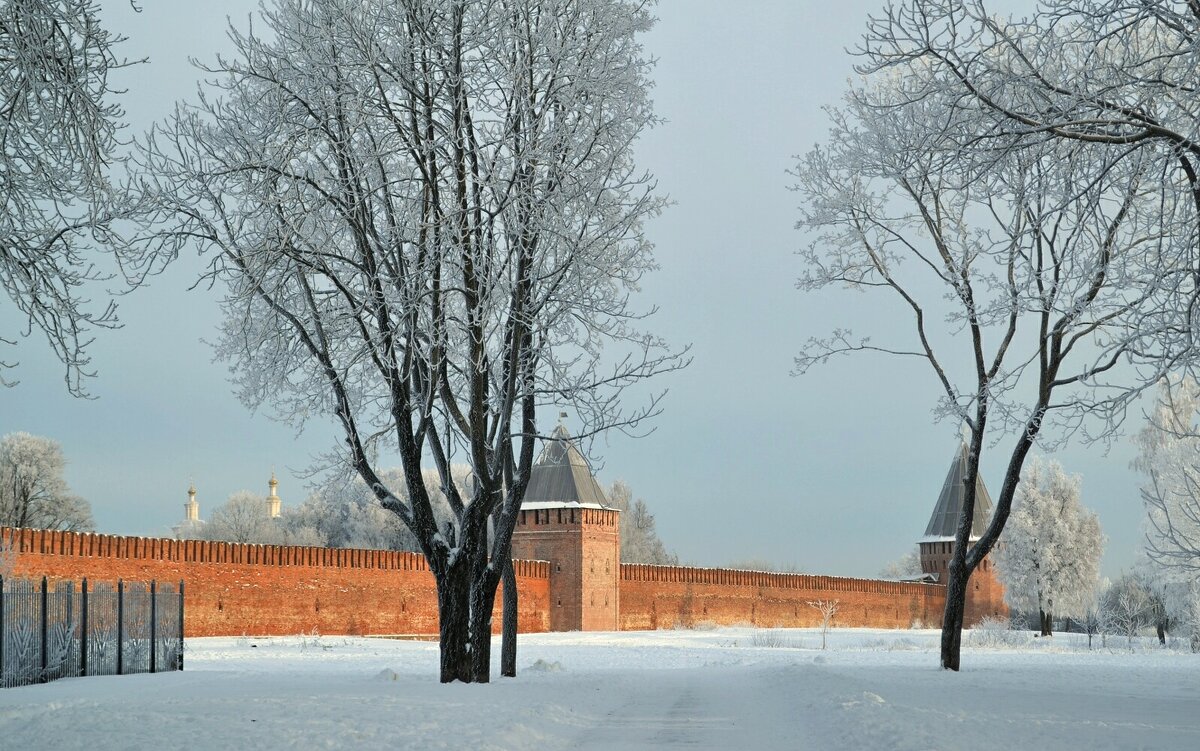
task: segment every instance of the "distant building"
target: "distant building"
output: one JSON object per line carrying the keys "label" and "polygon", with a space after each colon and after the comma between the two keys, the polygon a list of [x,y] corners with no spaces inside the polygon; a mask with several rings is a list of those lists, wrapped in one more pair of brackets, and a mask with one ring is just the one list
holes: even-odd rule
{"label": "distant building", "polygon": [[618,629],[620,555],[619,510],[611,508],[586,459],[575,445],[564,425],[559,423],[547,442],[532,469],[529,483],[512,541],[513,557],[518,558],[550,561],[552,566],[550,585],[550,629],[556,631]]}
{"label": "distant building", "polygon": [[267,506],[267,513],[270,518],[279,518],[281,514],[281,500],[277,493],[278,482],[272,469],[271,477],[269,481],[269,494],[266,500]]}
{"label": "distant building", "polygon": [[177,539],[192,539],[200,536],[200,532],[203,528],[204,522],[199,517],[199,504],[196,498],[197,491],[194,484],[189,484],[188,499],[184,506],[185,516],[181,523],[176,525],[172,529],[173,536]]}
{"label": "distant building", "polygon": [[[918,542],[923,573],[938,583],[945,584],[959,519],[965,496],[969,447],[964,440],[953,458],[923,537]],[[1003,586],[997,578],[989,554],[972,575],[968,587],[965,622],[974,623],[987,616],[1006,617],[1008,613]],[[969,542],[971,546],[980,539],[992,515],[993,503],[980,475],[976,477],[976,494]]]}

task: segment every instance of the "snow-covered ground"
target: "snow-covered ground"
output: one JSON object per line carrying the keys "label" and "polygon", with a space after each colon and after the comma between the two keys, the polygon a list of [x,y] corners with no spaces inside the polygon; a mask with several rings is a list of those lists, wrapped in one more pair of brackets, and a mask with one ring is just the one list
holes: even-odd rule
{"label": "snow-covered ground", "polygon": [[75,679],[0,691],[0,747],[7,749],[321,748],[456,749],[795,749],[1200,749],[1200,655],[1161,649],[1147,639],[1130,652],[1121,638],[1089,653],[1076,637],[1063,635],[1014,646],[966,648],[961,674],[946,673],[936,668],[936,631],[834,630],[824,652],[815,630],[734,630],[545,634],[521,637],[517,679],[494,678],[493,685],[439,685],[436,680],[437,651],[434,643],[338,637],[189,639],[185,673]]}

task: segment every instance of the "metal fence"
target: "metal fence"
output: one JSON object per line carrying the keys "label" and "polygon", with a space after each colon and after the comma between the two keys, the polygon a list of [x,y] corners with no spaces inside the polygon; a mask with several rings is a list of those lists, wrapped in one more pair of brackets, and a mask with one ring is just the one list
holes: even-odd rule
{"label": "metal fence", "polygon": [[77,590],[73,581],[59,581],[52,590],[47,578],[36,581],[0,577],[0,689],[69,677],[175,671],[183,669],[184,584],[126,582],[89,584],[85,578]]}

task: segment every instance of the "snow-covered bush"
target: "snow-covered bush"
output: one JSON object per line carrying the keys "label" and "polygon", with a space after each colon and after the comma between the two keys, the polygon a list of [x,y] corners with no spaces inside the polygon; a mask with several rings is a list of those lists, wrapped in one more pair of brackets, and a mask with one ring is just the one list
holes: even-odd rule
{"label": "snow-covered bush", "polygon": [[780,648],[801,649],[805,648],[803,640],[797,636],[790,635],[782,631],[771,629],[761,629],[755,631],[752,636],[751,645],[757,648]]}
{"label": "snow-covered bush", "polygon": [[970,629],[968,637],[971,646],[986,648],[1015,647],[1027,644],[1030,640],[1027,632],[1013,629],[1010,621],[1006,618],[987,616]]}

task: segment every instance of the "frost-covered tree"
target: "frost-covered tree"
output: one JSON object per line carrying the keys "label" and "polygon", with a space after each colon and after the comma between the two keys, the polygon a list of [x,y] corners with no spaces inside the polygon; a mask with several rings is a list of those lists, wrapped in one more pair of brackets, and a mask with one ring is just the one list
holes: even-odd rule
{"label": "frost-covered tree", "polygon": [[1188,591],[1181,614],[1181,620],[1188,630],[1190,648],[1193,653],[1200,652],[1200,585],[1193,585]]}
{"label": "frost-covered tree", "polygon": [[781,563],[768,559],[755,557],[731,559],[724,567],[730,569],[746,571],[801,574],[806,573],[805,569],[795,562]]}
{"label": "frost-covered tree", "polygon": [[196,530],[203,539],[242,543],[311,546],[326,546],[327,540],[321,529],[309,523],[307,516],[292,509],[285,509],[278,518],[271,517],[266,497],[247,490],[241,490],[230,495],[226,502],[213,510],[207,523]]}
{"label": "frost-covered tree", "polygon": [[200,535],[205,539],[238,543],[273,544],[282,544],[284,535],[281,526],[270,516],[265,496],[246,490],[240,490],[230,495],[225,502],[213,509],[206,524],[199,528]]}
{"label": "frost-covered tree", "polygon": [[607,492],[610,504],[621,511],[620,528],[621,562],[664,565],[678,565],[679,561],[678,556],[669,552],[657,534],[654,517],[642,499],[633,500],[632,489],[623,480],[615,480]]}
{"label": "frost-covered tree", "polygon": [[[108,296],[118,277],[128,286],[136,286],[154,266],[155,257],[117,238],[114,223],[134,213],[135,205],[108,179],[113,167],[123,162],[119,132],[123,113],[109,79],[112,71],[132,64],[115,52],[125,39],[102,28],[96,0],[8,0],[0,5],[0,169],[0,287],[16,310],[4,313],[0,344],[15,345],[18,337],[39,333],[66,367],[65,380],[71,394],[84,395],[84,379],[92,374],[86,349],[96,329],[116,326],[115,305],[110,301],[95,304],[87,297],[91,290]],[[0,357],[0,384],[10,384],[3,371],[16,365]]]}
{"label": "frost-covered tree", "polygon": [[1146,551],[1149,557],[1157,566],[1168,570],[1165,575],[1192,580],[1200,573],[1200,426],[1196,422],[1200,407],[1200,386],[1192,377],[1172,377],[1161,380],[1155,405],[1148,417],[1147,423],[1135,438],[1140,453],[1132,465],[1146,476],[1140,493],[1147,513]]}
{"label": "frost-covered tree", "polygon": [[416,541],[396,516],[382,507],[374,494],[359,481],[338,479],[325,484],[311,492],[302,503],[286,512],[305,526],[318,530],[328,547],[417,551]]}
{"label": "frost-covered tree", "polygon": [[920,577],[924,573],[921,564],[919,550],[914,548],[896,560],[889,563],[880,570],[879,578],[889,580],[895,580],[910,579]]}
{"label": "frost-covered tree", "polygon": [[[1012,45],[983,46],[995,28],[1021,35],[1017,43],[1041,45],[1045,39],[983,12],[973,15],[977,2],[910,0],[890,5],[871,23],[861,48],[863,83],[850,90],[845,107],[832,112],[834,127],[827,146],[812,151],[795,169],[803,205],[800,227],[814,234],[800,286],[811,291],[837,285],[890,296],[897,310],[912,324],[908,336],[881,343],[839,328],[826,339],[813,339],[797,361],[798,372],[839,353],[872,351],[924,361],[940,389],[939,413],[969,431],[967,486],[948,577],[941,649],[942,667],[958,670],[967,581],[1001,537],[1026,457],[1036,441],[1057,442],[1078,434],[1090,439],[1111,437],[1134,399],[1168,370],[1196,363],[1200,351],[1191,335],[1197,290],[1191,271],[1200,261],[1195,233],[1173,233],[1184,213],[1178,194],[1163,192],[1163,153],[1130,145],[1127,150],[1014,125],[1014,113],[991,106],[989,95],[1017,96],[1027,82],[1015,74],[989,79],[986,90],[969,85],[976,72],[1014,55]],[[992,518],[977,543],[969,544],[979,463],[985,448],[999,445],[1003,438],[1003,478]],[[1091,75],[1104,66],[1122,64],[1092,55],[1093,48],[1044,49],[1064,53],[1058,65],[1044,69],[1049,78]],[[1047,79],[1025,71],[1033,87]],[[966,70],[953,61],[965,56],[973,62]],[[1019,105],[1042,106],[1034,96]]]}
{"label": "frost-covered tree", "polygon": [[21,527],[79,532],[91,531],[94,527],[90,506],[87,501],[72,493],[64,477],[66,461],[59,443],[51,439],[18,431],[0,438],[0,526]]}
{"label": "frost-covered tree", "polygon": [[[290,523],[317,529],[330,547],[420,551],[416,539],[397,515],[384,508],[377,497],[358,476],[337,476],[331,478],[312,492],[301,505],[284,512]],[[447,521],[453,518],[447,499],[441,491],[437,470],[427,469],[422,473],[436,516]],[[378,475],[396,497],[406,500],[407,492],[401,469],[382,470]],[[470,471],[468,465],[454,464],[451,473],[459,492],[465,494],[470,486]]]}
{"label": "frost-covered tree", "polygon": [[838,611],[840,601],[836,600],[824,600],[820,601],[808,601],[807,604],[819,612],[821,619],[820,625],[822,640],[821,650],[826,649],[827,634],[834,617]]}
{"label": "frost-covered tree", "polygon": [[1042,0],[1030,16],[1020,19],[1004,18],[988,0],[905,0],[890,5],[872,23],[862,49],[865,70],[905,69],[916,64],[928,70],[964,108],[981,108],[994,116],[994,128],[981,136],[987,139],[1015,136],[1036,142],[1048,138],[1064,142],[1085,143],[1097,148],[1104,161],[1150,163],[1151,189],[1159,195],[1160,231],[1172,236],[1181,252],[1200,238],[1200,145],[1194,136],[1200,121],[1200,102],[1192,95],[1200,50],[1194,42],[1200,27],[1200,5],[1193,0]]}
{"label": "frost-covered tree", "polygon": [[[658,338],[645,333],[628,295],[654,263],[641,223],[661,208],[650,177],[635,166],[632,145],[654,121],[648,96],[650,67],[637,38],[653,22],[646,3],[623,0],[519,0],[507,3],[463,3],[456,0],[277,0],[263,8],[252,32],[230,31],[233,54],[206,68],[211,87],[148,138],[141,156],[148,192],[159,204],[157,240],[168,254],[194,244],[210,259],[212,275],[227,284],[225,333],[219,352],[230,361],[246,404],[272,403],[281,417],[301,423],[310,415],[332,415],[345,434],[344,462],[413,533],[435,579],[438,593],[442,681],[488,681],[492,606],[502,572],[511,571],[511,538],[539,440],[538,407],[552,403],[572,406],[587,435],[617,426],[631,427],[657,411],[657,398],[632,413],[621,408],[624,387],[683,364]],[[408,497],[398,497],[381,477],[376,456],[398,454]],[[422,459],[433,462],[451,518],[440,519],[422,476]],[[469,464],[474,481],[465,496],[452,482],[452,461]]]}
{"label": "frost-covered tree", "polygon": [[1096,514],[1086,509],[1080,502],[1081,480],[1078,475],[1068,476],[1057,461],[1046,462],[1036,456],[1024,469],[1002,545],[997,548],[995,558],[997,573],[1004,584],[1006,601],[1015,610],[1038,613],[1041,635],[1051,636],[1054,616],[1079,618],[1085,615],[1095,596],[1104,541]]}
{"label": "frost-covered tree", "polygon": [[1100,634],[1102,641],[1102,646],[1106,646],[1107,635],[1111,627],[1105,605],[1105,597],[1112,584],[1107,578],[1102,578],[1096,584],[1079,621],[1088,637],[1088,648],[1092,650],[1094,637]]}
{"label": "frost-covered tree", "polygon": [[1102,605],[1105,619],[1115,632],[1124,635],[1127,640],[1127,646],[1132,648],[1132,640],[1140,630],[1153,624],[1153,619],[1151,595],[1141,578],[1133,574],[1124,574],[1111,584],[1104,596]]}
{"label": "frost-covered tree", "polygon": [[0,536],[0,580],[9,578],[15,574],[16,566],[16,550],[12,540],[4,536]]}

